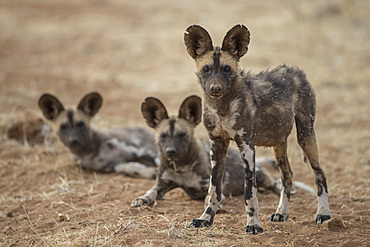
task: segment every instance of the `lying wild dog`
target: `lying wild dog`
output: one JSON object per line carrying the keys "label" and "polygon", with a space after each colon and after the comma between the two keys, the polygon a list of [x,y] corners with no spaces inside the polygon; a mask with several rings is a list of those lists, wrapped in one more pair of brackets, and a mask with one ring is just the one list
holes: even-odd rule
{"label": "lying wild dog", "polygon": [[45,94],[40,97],[38,104],[44,115],[51,123],[59,138],[75,157],[77,161],[81,163],[82,167],[96,171],[103,172],[121,172],[129,176],[147,178],[154,178],[156,173],[157,166],[156,163],[157,155],[154,138],[147,130],[137,127],[133,127],[118,129],[97,130],[90,127],[90,120],[98,111],[102,104],[102,96],[98,93],[90,93],[83,97],[78,106],[65,109],[61,102],[54,96],[49,94]]}
{"label": "lying wild dog", "polygon": [[184,40],[189,54],[195,61],[197,69],[196,73],[204,92],[203,102],[204,106],[203,122],[208,132],[211,144],[211,158],[212,170],[208,204],[203,214],[198,218],[193,220],[190,226],[198,227],[209,226],[213,223],[216,210],[221,201],[222,191],[222,175],[225,168],[225,157],[230,140],[234,140],[239,148],[244,163],[245,179],[245,191],[244,196],[247,215],[246,233],[257,234],[263,232],[259,216],[257,193],[257,186],[255,176],[255,145],[273,147],[276,160],[282,175],[282,187],[279,205],[276,211],[268,220],[273,221],[285,221],[289,215],[289,202],[292,185],[292,172],[287,155],[287,139],[295,122],[297,130],[298,143],[309,161],[314,172],[318,199],[318,206],[315,221],[318,225],[331,217],[328,202],[328,193],[325,175],[319,164],[319,158],[314,129],[315,111],[315,94],[303,71],[295,67],[290,67],[282,65],[272,70],[268,70],[255,75],[250,72],[245,73],[238,65],[239,59],[247,52],[250,39],[250,33],[244,25],[237,25],[227,32],[221,47],[214,48],[209,34],[205,29],[196,25],[188,27],[184,35]]}
{"label": "lying wild dog", "polygon": [[[157,200],[162,198],[167,192],[175,188],[182,188],[191,199],[203,199],[206,197],[209,184],[209,179],[211,172],[209,153],[210,148],[209,141],[201,142],[194,134],[194,130],[201,120],[202,110],[201,99],[197,96],[189,96],[183,102],[179,110],[178,116],[168,116],[167,111],[165,107],[160,100],[152,97],[147,98],[141,107],[143,116],[150,127],[155,129],[160,163],[157,174],[155,185],[142,196],[134,200],[130,206],[137,207],[152,204]],[[242,161],[238,151],[229,147],[226,158],[226,166],[222,189],[225,196],[231,195],[243,195],[244,175]],[[256,176],[258,186],[271,190],[278,194],[281,187],[280,183],[265,173],[257,163],[256,166]]]}

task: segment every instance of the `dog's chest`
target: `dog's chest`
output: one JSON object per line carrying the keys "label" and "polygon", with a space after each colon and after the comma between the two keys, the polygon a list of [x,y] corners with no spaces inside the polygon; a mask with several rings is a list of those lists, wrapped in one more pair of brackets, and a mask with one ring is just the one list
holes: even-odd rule
{"label": "dog's chest", "polygon": [[201,191],[208,188],[208,184],[209,180],[208,178],[203,178],[200,173],[199,175],[194,171],[190,171],[183,173],[179,173],[171,169],[166,169],[162,175],[162,179],[168,181],[170,181],[176,184],[180,187],[185,188],[190,188],[194,190]]}
{"label": "dog's chest", "polygon": [[226,136],[234,138],[238,131],[236,125],[240,119],[240,112],[239,108],[242,103],[242,99],[234,99],[230,104],[228,110],[225,114],[220,114],[216,108],[212,107],[208,107],[205,113],[205,117],[210,123],[213,127],[211,134],[215,136]]}

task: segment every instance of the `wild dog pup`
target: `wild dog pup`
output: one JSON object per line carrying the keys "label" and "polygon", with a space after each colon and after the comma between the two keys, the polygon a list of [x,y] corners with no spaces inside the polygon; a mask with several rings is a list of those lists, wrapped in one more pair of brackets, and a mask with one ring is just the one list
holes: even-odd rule
{"label": "wild dog pup", "polygon": [[129,176],[148,178],[154,178],[155,176],[157,167],[156,162],[157,157],[154,138],[148,131],[142,128],[136,127],[117,129],[95,130],[90,125],[90,120],[98,111],[102,104],[102,96],[98,93],[94,92],[88,94],[82,98],[77,107],[64,108],[61,102],[54,96],[49,94],[45,94],[40,97],[38,104],[44,115],[51,123],[59,138],[75,157],[76,161],[80,162],[82,167],[96,171],[103,172],[121,172]]}
{"label": "wild dog pup", "polygon": [[[160,162],[157,174],[155,185],[142,196],[134,200],[130,205],[136,207],[151,204],[157,200],[162,198],[167,192],[175,188],[182,188],[191,199],[204,199],[207,194],[211,169],[209,155],[209,141],[201,142],[194,134],[194,130],[201,120],[202,110],[201,99],[197,96],[189,96],[183,102],[179,110],[178,116],[168,116],[167,111],[165,107],[160,100],[152,97],[146,98],[141,107],[142,114],[149,126],[155,129]],[[233,195],[242,195],[243,191],[244,177],[242,161],[237,150],[230,148],[227,153],[226,158],[227,165],[225,171],[222,187],[224,196]],[[278,182],[267,174],[256,163],[256,175],[258,185],[278,193],[280,187]]]}
{"label": "wild dog pup", "polygon": [[273,221],[285,221],[289,215],[289,202],[292,185],[292,172],[287,155],[287,139],[295,122],[297,130],[298,143],[309,161],[314,172],[318,199],[318,207],[315,222],[319,224],[331,218],[328,203],[328,193],[325,175],[319,164],[319,158],[314,129],[315,111],[315,94],[303,71],[295,67],[290,67],[282,65],[274,69],[255,74],[241,70],[238,64],[240,58],[247,52],[250,39],[250,33],[244,25],[237,25],[227,32],[223,40],[222,47],[213,47],[211,37],[205,29],[196,25],[188,27],[184,35],[184,40],[189,54],[195,61],[197,70],[196,74],[204,91],[203,103],[204,105],[203,122],[208,132],[211,144],[211,160],[212,168],[209,191],[209,200],[205,212],[198,218],[193,220],[190,225],[196,227],[210,226],[213,222],[216,210],[221,201],[222,195],[222,176],[225,166],[225,158],[230,140],[234,140],[239,148],[241,156],[244,162],[245,180],[244,185],[245,189],[244,196],[247,215],[246,233],[255,234],[263,232],[259,216],[255,170],[255,145],[273,147],[275,158],[281,172],[283,186],[281,192],[279,205],[276,211],[268,220]]}

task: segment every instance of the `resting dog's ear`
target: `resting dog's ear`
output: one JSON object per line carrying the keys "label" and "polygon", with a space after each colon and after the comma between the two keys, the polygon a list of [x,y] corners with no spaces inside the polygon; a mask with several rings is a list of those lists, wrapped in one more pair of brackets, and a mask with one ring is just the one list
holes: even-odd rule
{"label": "resting dog's ear", "polygon": [[80,110],[87,115],[91,117],[95,115],[99,110],[102,105],[103,100],[101,95],[99,93],[95,92],[94,92],[86,95],[82,98],[77,108],[79,110]]}
{"label": "resting dog's ear", "polygon": [[203,55],[209,51],[212,51],[213,49],[212,41],[210,36],[206,30],[200,26],[196,25],[191,25],[193,26],[188,27],[184,35],[184,42],[187,49],[187,51],[192,58],[195,59],[198,57]]}
{"label": "resting dog's ear", "polygon": [[61,102],[54,96],[50,94],[43,94],[40,98],[38,102],[39,107],[42,111],[44,116],[49,120],[54,120],[63,110],[64,112],[64,108]]}
{"label": "resting dog's ear", "polygon": [[162,102],[158,99],[153,97],[147,97],[141,106],[141,111],[143,116],[146,121],[148,126],[152,128],[156,128],[160,123],[163,120],[168,118],[167,110],[166,109]]}
{"label": "resting dog's ear", "polygon": [[201,120],[202,110],[202,102],[200,98],[200,97],[193,95],[188,97],[183,101],[183,102],[180,107],[178,117],[186,120],[187,121],[191,124],[195,126],[199,124]]}
{"label": "resting dog's ear", "polygon": [[221,50],[223,51],[227,51],[228,52],[239,60],[242,56],[246,54],[248,50],[248,46],[250,42],[250,33],[248,29],[243,25],[237,25],[230,29],[225,36],[223,41]]}

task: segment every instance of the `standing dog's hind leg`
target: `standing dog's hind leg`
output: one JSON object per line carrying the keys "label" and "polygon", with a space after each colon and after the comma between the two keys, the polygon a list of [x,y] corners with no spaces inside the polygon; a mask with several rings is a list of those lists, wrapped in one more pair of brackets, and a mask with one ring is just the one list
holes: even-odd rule
{"label": "standing dog's hind leg", "polygon": [[[320,166],[316,140],[314,132],[313,131],[307,135],[299,135],[299,134],[303,132],[298,132],[298,139],[299,144],[307,157],[314,172],[315,178],[315,182],[317,190],[318,202],[318,206],[315,218],[315,223],[320,224],[327,220],[331,218],[331,215],[328,203],[328,191],[327,186],[326,177],[324,172]],[[297,122],[297,128],[299,129],[298,124]]]}
{"label": "standing dog's hind leg", "polygon": [[287,220],[289,216],[289,204],[290,196],[292,188],[292,176],[293,174],[288,160],[287,153],[287,141],[285,141],[279,145],[274,147],[274,153],[276,161],[281,173],[282,185],[279,204],[277,209],[275,213],[268,218],[269,221],[280,222]]}

